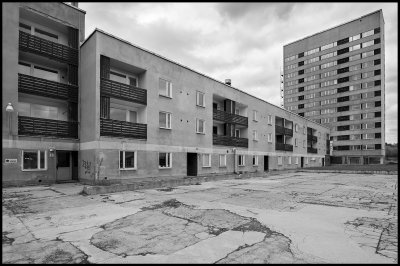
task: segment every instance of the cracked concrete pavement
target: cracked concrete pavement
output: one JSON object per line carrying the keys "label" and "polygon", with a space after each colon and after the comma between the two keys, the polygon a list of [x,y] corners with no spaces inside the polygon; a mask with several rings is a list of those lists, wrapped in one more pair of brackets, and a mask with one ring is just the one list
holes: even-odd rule
{"label": "cracked concrete pavement", "polygon": [[79,184],[57,184],[49,186],[3,188],[3,250],[2,263],[398,263],[397,175],[375,175],[312,173],[289,173],[262,178],[224,180],[172,188],[152,189],[86,196],[81,194],[83,186]]}

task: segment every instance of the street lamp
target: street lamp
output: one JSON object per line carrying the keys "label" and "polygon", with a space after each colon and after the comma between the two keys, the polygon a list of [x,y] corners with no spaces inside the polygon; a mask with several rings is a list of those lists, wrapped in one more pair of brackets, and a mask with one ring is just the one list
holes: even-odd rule
{"label": "street lamp", "polygon": [[6,111],[9,117],[9,133],[10,137],[12,135],[11,128],[12,124],[11,120],[12,118],[12,114],[14,111],[14,109],[11,103],[8,103],[6,107]]}

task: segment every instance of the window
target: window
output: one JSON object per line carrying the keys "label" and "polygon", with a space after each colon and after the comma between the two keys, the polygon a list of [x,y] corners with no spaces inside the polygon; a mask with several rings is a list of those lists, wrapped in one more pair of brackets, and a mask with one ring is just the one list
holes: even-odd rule
{"label": "window", "polygon": [[23,31],[27,33],[31,34],[31,26],[27,25],[23,23],[19,23],[19,30]]}
{"label": "window", "polygon": [[296,138],[295,139],[295,147],[299,146],[298,145],[298,142]]}
{"label": "window", "polygon": [[22,102],[18,102],[18,105],[19,115],[24,116],[41,118],[57,120],[68,121],[68,108],[67,104],[61,104],[58,106],[49,106],[42,104],[37,104],[24,102],[24,98],[20,98]]}
{"label": "window", "polygon": [[120,158],[119,156],[120,168],[122,170],[136,170],[136,159],[137,161],[136,151],[120,151]]}
{"label": "window", "polygon": [[196,105],[198,106],[205,107],[205,94],[201,92],[197,91],[196,94]]}
{"label": "window", "polygon": [[253,162],[253,166],[258,166],[258,156],[257,155],[253,155],[252,162]]}
{"label": "window", "polygon": [[159,95],[165,96],[171,98],[172,98],[172,84],[171,82],[161,78],[159,80]]}
{"label": "window", "polygon": [[295,124],[295,132],[298,132],[298,124]]}
{"label": "window", "polygon": [[305,157],[305,163],[307,166],[308,162],[308,157]]}
{"label": "window", "polygon": [[137,123],[137,112],[135,111],[130,110],[122,108],[121,106],[113,105],[115,104],[111,103],[110,112],[110,119],[114,120],[130,122],[135,123]]}
{"label": "window", "polygon": [[235,137],[240,138],[240,129],[235,129]]}
{"label": "window", "polygon": [[362,33],[362,38],[364,38],[370,36],[374,34],[374,30],[372,30]]}
{"label": "window", "polygon": [[278,156],[278,165],[282,165],[283,163],[282,156]]}
{"label": "window", "polygon": [[257,130],[253,130],[253,139],[254,141],[258,141],[258,139]]}
{"label": "window", "polygon": [[272,125],[272,115],[268,115],[268,124],[271,125]]}
{"label": "window", "polygon": [[255,110],[253,110],[253,121],[258,121],[257,114],[259,113]]}
{"label": "window", "polygon": [[288,156],[288,163],[289,165],[292,164],[291,160],[291,156]]}
{"label": "window", "polygon": [[226,154],[220,154],[219,157],[219,166],[222,167],[226,167],[226,156],[227,158]]}
{"label": "window", "polygon": [[160,152],[159,155],[159,168],[171,168],[172,166],[172,153],[166,153]]}
{"label": "window", "polygon": [[205,167],[211,167],[211,154],[203,154],[202,157],[202,166]]}
{"label": "window", "polygon": [[244,166],[245,164],[245,159],[244,155],[238,155],[238,166]]}
{"label": "window", "polygon": [[272,133],[268,133],[267,135],[268,139],[268,142],[271,143],[272,143]]}
{"label": "window", "polygon": [[162,128],[167,129],[171,129],[171,121],[172,115],[171,113],[163,112],[159,112],[159,127]]}
{"label": "window", "polygon": [[196,119],[196,133],[206,134],[205,133],[205,120],[200,119]]}
{"label": "window", "polygon": [[22,154],[22,159],[23,157],[22,166],[22,170],[47,170],[47,153],[46,151],[36,150],[30,150],[24,151],[23,149]]}

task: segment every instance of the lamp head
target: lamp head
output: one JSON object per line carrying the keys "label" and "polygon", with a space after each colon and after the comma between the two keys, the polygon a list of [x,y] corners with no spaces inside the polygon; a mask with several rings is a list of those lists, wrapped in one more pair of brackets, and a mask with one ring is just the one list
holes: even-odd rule
{"label": "lamp head", "polygon": [[14,112],[14,109],[11,103],[8,103],[7,107],[6,105],[6,112]]}

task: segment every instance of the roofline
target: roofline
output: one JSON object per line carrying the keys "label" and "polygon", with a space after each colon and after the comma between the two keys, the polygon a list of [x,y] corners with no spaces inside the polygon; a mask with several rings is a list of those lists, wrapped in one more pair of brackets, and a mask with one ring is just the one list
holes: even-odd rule
{"label": "roofline", "polygon": [[64,2],[62,2],[63,4],[68,6],[81,12],[85,14],[86,14],[86,11],[83,10],[79,8],[72,5],[68,4]]}
{"label": "roofline", "polygon": [[369,16],[376,13],[383,13],[381,9],[375,11],[362,16],[357,18],[350,21],[345,22],[336,26],[329,28],[313,34],[307,36],[295,41],[289,43],[284,45],[283,47],[293,44],[297,42],[302,41],[306,39],[322,33],[328,31],[342,26],[346,24],[351,23],[364,17]]}
{"label": "roofline", "polygon": [[149,53],[167,61],[182,67],[200,75],[210,79],[214,81],[224,85],[229,88],[234,89],[242,93],[249,95],[249,96],[262,101],[273,106],[281,109],[286,112],[290,114],[295,115],[303,119],[328,129],[330,129],[329,127],[316,122],[285,109],[279,106],[273,104],[267,101],[234,87],[226,84],[222,82],[204,74],[190,68],[172,60],[143,48],[129,42],[113,35],[102,30],[97,28],[95,28],[92,33],[88,36],[80,46],[81,47],[93,36],[95,32],[98,32],[106,35],[117,40],[125,43],[143,51]]}

